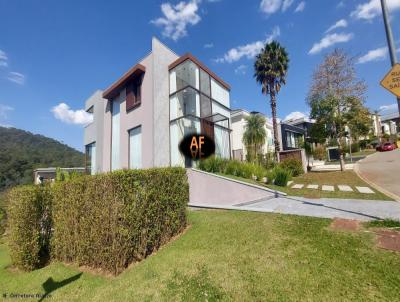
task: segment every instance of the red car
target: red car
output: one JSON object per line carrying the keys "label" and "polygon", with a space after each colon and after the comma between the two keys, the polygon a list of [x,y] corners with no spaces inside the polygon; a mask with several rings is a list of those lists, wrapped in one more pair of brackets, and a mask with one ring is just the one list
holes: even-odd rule
{"label": "red car", "polygon": [[396,145],[392,143],[388,142],[377,146],[376,149],[378,151],[382,152],[387,151],[391,151],[395,149],[396,149]]}

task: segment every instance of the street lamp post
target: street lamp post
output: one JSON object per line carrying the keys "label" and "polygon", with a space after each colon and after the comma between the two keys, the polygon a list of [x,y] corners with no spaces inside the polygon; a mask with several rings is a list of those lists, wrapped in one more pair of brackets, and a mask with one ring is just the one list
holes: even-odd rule
{"label": "street lamp post", "polygon": [[[397,63],[397,58],[395,45],[391,28],[389,20],[389,15],[386,0],[381,0],[381,3],[383,18],[385,29],[387,40],[389,51],[391,63],[392,67],[393,66]],[[397,100],[399,115],[400,113],[400,98],[398,97],[397,96]]]}

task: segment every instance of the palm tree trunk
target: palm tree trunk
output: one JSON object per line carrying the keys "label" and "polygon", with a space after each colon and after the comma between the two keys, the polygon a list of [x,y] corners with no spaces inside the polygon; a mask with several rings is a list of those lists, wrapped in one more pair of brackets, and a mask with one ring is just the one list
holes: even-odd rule
{"label": "palm tree trunk", "polygon": [[272,114],[273,126],[274,136],[275,154],[275,158],[277,161],[278,157],[278,153],[280,150],[280,145],[278,135],[278,129],[276,111],[276,98],[274,89],[271,89],[270,92],[270,102]]}

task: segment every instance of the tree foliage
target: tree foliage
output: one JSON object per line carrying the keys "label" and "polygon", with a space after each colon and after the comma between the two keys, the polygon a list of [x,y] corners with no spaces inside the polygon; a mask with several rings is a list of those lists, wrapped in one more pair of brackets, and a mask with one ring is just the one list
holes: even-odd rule
{"label": "tree foliage", "polygon": [[243,134],[243,143],[245,144],[250,160],[257,160],[257,155],[261,153],[261,147],[265,144],[266,136],[265,124],[266,122],[265,118],[259,114],[251,114],[245,117],[246,122],[245,126],[245,130]]}
{"label": "tree foliage", "polygon": [[[315,140],[320,141],[324,139],[330,139],[335,140],[341,151],[343,150],[343,142],[349,129],[352,133],[353,138],[362,135],[366,135],[369,131],[371,123],[369,111],[364,105],[366,86],[364,82],[358,79],[355,71],[353,59],[341,50],[336,49],[325,57],[323,62],[315,70],[307,101],[311,109],[310,117],[316,120],[311,133],[315,136]],[[341,152],[341,169],[344,170],[343,153]]]}
{"label": "tree foliage", "polygon": [[83,166],[84,162],[84,154],[72,148],[53,139],[40,135],[35,135],[29,132],[14,128],[10,128],[0,127],[0,191],[12,186],[19,184],[24,184],[31,183],[33,170],[40,167],[72,167]]}
{"label": "tree foliage", "polygon": [[280,148],[278,136],[276,114],[276,95],[280,90],[281,86],[286,84],[286,78],[288,69],[289,59],[288,54],[285,48],[281,46],[278,42],[272,41],[271,43],[267,43],[260,53],[256,56],[256,60],[254,64],[254,70],[255,68],[254,76],[256,80],[262,87],[262,93],[270,96],[270,102],[272,115],[274,134],[275,151],[278,152]]}

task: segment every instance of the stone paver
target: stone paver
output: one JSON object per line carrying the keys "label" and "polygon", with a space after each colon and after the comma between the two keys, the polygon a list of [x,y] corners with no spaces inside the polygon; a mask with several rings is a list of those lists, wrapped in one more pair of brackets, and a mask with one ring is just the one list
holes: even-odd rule
{"label": "stone paver", "polygon": [[295,184],[290,188],[297,189],[302,189],[304,186],[304,184]]}
{"label": "stone paver", "polygon": [[288,181],[287,186],[289,186],[293,183],[292,179],[291,181]]}
{"label": "stone paver", "polygon": [[370,187],[366,187],[356,186],[356,189],[361,193],[369,194],[373,194],[376,193],[369,188]]}
{"label": "stone paver", "polygon": [[334,190],[334,186],[328,185],[322,185],[322,190],[324,191],[328,191],[333,192]]}
{"label": "stone paver", "polygon": [[318,185],[314,184],[310,184],[306,187],[309,189],[318,189]]}
{"label": "stone paver", "polygon": [[341,191],[348,192],[352,192],[353,190],[350,186],[346,185],[338,185],[339,190]]}

